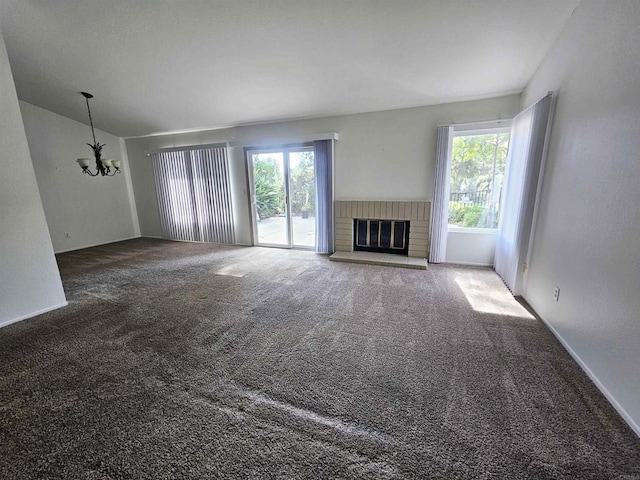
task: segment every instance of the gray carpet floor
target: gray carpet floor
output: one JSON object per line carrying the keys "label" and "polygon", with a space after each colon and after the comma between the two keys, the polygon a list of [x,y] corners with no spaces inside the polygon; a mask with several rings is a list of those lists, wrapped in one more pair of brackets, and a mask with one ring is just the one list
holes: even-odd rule
{"label": "gray carpet floor", "polygon": [[310,252],[218,246],[139,239],[57,256],[70,306],[0,329],[0,478],[7,479],[355,478],[364,479],[465,478],[578,478],[640,478],[640,441],[543,325],[514,300],[490,269],[432,266],[426,271],[329,262],[327,258]]}

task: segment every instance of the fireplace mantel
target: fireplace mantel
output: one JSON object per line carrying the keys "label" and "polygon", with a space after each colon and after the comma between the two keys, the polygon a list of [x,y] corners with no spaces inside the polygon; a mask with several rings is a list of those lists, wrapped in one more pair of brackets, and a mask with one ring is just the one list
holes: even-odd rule
{"label": "fireplace mantel", "polygon": [[335,201],[334,209],[335,217],[335,251],[352,252],[354,241],[353,234],[353,219],[405,220],[410,222],[409,245],[408,256],[413,257],[425,258],[428,252],[429,234],[430,202],[420,201],[411,202],[399,201]]}

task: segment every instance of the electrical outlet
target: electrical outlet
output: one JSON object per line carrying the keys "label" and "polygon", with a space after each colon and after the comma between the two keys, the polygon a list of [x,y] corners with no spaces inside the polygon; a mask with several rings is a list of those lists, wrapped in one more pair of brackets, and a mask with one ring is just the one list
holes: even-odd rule
{"label": "electrical outlet", "polygon": [[560,289],[558,286],[555,286],[554,290],[553,297],[556,302],[558,302],[559,299]]}

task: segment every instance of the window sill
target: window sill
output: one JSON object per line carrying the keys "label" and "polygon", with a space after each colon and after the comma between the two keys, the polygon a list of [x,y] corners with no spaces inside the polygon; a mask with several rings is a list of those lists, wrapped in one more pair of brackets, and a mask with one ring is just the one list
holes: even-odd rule
{"label": "window sill", "polygon": [[499,233],[499,229],[479,228],[473,228],[453,226],[448,226],[448,232],[456,233],[475,234],[484,234],[495,235]]}

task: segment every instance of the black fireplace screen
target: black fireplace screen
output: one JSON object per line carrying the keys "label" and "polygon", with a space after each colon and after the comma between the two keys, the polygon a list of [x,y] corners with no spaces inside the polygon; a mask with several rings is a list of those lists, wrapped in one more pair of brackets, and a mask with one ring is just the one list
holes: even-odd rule
{"label": "black fireplace screen", "polygon": [[359,251],[366,251],[388,253],[394,253],[407,255],[408,251],[409,235],[409,221],[387,220],[354,219],[354,250]]}

